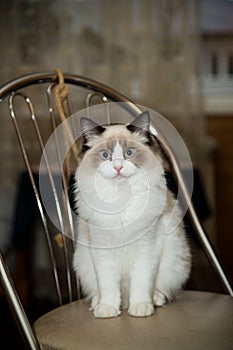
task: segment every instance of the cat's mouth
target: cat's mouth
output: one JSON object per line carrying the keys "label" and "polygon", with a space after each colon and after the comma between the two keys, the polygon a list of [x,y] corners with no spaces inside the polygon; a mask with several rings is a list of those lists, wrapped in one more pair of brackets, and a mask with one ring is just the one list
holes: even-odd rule
{"label": "cat's mouth", "polygon": [[127,177],[120,173],[117,173],[115,177],[115,178],[121,180],[119,179],[125,178]]}
{"label": "cat's mouth", "polygon": [[118,181],[122,179],[126,179],[130,177],[131,177],[131,175],[119,173],[114,173],[116,174],[102,174],[103,177],[107,179],[118,180]]}
{"label": "cat's mouth", "polygon": [[97,170],[97,174],[98,176],[98,172],[102,177],[110,179],[115,179],[119,180],[125,178],[125,179],[129,178],[137,172],[137,168],[133,164],[128,162],[126,165],[122,164],[122,162],[117,164],[115,163],[114,165],[110,163],[112,162],[107,162],[102,164],[101,165]]}

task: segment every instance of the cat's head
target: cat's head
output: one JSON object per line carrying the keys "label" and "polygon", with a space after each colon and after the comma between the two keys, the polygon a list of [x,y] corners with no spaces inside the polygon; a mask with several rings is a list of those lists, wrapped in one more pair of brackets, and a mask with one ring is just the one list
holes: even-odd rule
{"label": "cat's head", "polygon": [[143,168],[149,168],[154,166],[154,158],[160,161],[159,148],[157,142],[153,135],[150,132],[150,117],[148,112],[143,112],[138,116],[128,125],[121,124],[109,125],[100,125],[90,119],[85,117],[81,118],[80,123],[82,138],[80,148],[80,158],[85,161],[88,166],[89,171],[96,171],[105,178],[112,179],[128,178],[134,175]]}

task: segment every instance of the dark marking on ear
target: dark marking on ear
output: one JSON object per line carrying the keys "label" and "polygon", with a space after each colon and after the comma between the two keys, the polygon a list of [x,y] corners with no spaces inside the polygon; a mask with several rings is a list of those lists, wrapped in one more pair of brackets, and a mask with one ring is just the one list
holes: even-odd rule
{"label": "dark marking on ear", "polygon": [[79,150],[79,158],[82,159],[84,155],[90,148],[88,144],[89,141],[94,137],[99,135],[105,131],[106,129],[89,118],[83,117],[80,119],[80,123],[81,135],[78,142]]}
{"label": "dark marking on ear", "polygon": [[88,118],[84,117],[83,116],[80,120],[80,125],[81,131],[86,139],[88,140],[92,138],[94,136],[99,135],[105,131],[105,128],[98,124],[94,121]]}
{"label": "dark marking on ear", "polygon": [[133,120],[127,127],[127,128],[129,131],[134,132],[136,131],[141,133],[145,133],[150,131],[150,116],[148,111],[144,111]]}
{"label": "dark marking on ear", "polygon": [[146,145],[150,146],[150,147],[154,145],[154,140],[152,134],[149,132],[148,131],[145,135],[148,141],[145,143]]}
{"label": "dark marking on ear", "polygon": [[84,153],[91,148],[86,144],[87,140],[86,141],[84,137],[84,142],[82,144],[81,148],[81,152]]}
{"label": "dark marking on ear", "polygon": [[153,139],[150,132],[150,116],[148,111],[144,111],[146,112],[143,112],[134,119],[130,124],[126,126],[129,131],[133,133],[136,133],[140,135],[145,137],[147,140],[145,143],[146,145],[151,146],[153,145]]}

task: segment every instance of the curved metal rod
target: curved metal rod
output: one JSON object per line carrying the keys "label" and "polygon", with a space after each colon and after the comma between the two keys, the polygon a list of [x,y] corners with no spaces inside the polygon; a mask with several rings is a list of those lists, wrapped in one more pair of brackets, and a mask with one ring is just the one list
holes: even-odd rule
{"label": "curved metal rod", "polygon": [[17,324],[24,341],[27,348],[33,350],[40,350],[41,348],[35,336],[31,326],[25,312],[17,292],[15,288],[14,284],[7,267],[2,254],[0,250],[0,284],[7,299],[13,315]]}
{"label": "curved metal rod", "polygon": [[[66,211],[68,218],[69,232],[67,232],[66,226],[64,223],[63,226],[64,230],[65,228],[66,236],[71,238],[72,244],[72,248],[74,249],[75,236],[74,229],[72,214],[70,205],[69,200],[68,190],[66,181],[63,170],[62,173],[62,177],[64,192],[64,203]],[[64,248],[65,261],[66,269],[66,274],[68,285],[68,292],[70,301],[72,301],[73,297],[71,281],[71,275],[70,266],[68,260],[68,252],[67,243],[65,238],[62,233],[62,240]],[[48,85],[47,91],[46,89],[50,117],[52,126],[52,130],[55,131],[57,126],[56,124],[54,108],[52,100],[52,90],[54,86],[54,83]],[[60,144],[56,133],[54,133],[54,138],[59,166],[60,169],[62,169],[63,165],[61,158],[60,149]],[[77,298],[80,299],[80,286],[76,277]],[[70,132],[71,134],[71,129]]]}
{"label": "curved metal rod", "polygon": [[[52,90],[55,85],[53,82],[51,85],[50,83],[46,90],[49,110],[50,119],[51,119],[52,129],[53,133],[55,131],[57,127],[55,115],[54,108],[52,100]],[[73,240],[75,240],[75,236],[73,223],[71,211],[70,207],[69,202],[68,190],[66,185],[66,181],[63,171],[62,173],[62,177],[64,188],[66,203],[66,207],[68,211],[69,222],[71,238]],[[59,141],[56,133],[54,133],[54,137],[55,143],[58,159],[60,169],[62,169],[63,165],[61,158],[59,143]],[[71,131],[70,129],[70,133],[71,135]],[[73,143],[74,141],[72,137]]]}
{"label": "curved metal rod", "polygon": [[23,140],[21,132],[14,109],[14,98],[17,96],[23,97],[29,109],[30,115],[33,120],[34,116],[31,107],[31,103],[29,98],[25,94],[21,93],[17,93],[13,92],[9,98],[9,108],[11,117],[14,125],[21,150],[23,157],[30,179],[36,199],[36,200],[44,228],[50,254],[53,270],[57,292],[58,296],[59,304],[62,305],[62,297],[60,285],[58,275],[56,261],[54,255],[51,241],[48,228],[47,221],[40,198],[39,194],[34,178],[33,173],[27,154],[25,146]]}
{"label": "curved metal rod", "polygon": [[165,139],[161,134],[157,128],[157,137],[161,143],[164,152],[170,162],[172,168],[172,172],[175,178],[176,182],[180,186],[183,199],[187,205],[188,208],[187,212],[191,222],[199,240],[202,244],[204,250],[211,264],[218,275],[223,285],[228,293],[233,297],[233,291],[231,286],[224,271],[210,242],[208,239],[206,234],[199,220],[190,197],[190,195],[184,180],[179,164],[174,155],[170,147]]}
{"label": "curved metal rod", "polygon": [[[34,109],[33,105],[29,97],[26,97],[26,101],[28,105],[28,107],[30,111],[30,115],[34,126],[41,151],[43,154],[47,172],[51,186],[55,202],[57,214],[62,233],[65,229],[64,225],[62,211],[60,204],[53,176],[51,171],[50,166],[48,159],[47,154],[45,151],[45,146],[43,141],[42,138],[39,126],[37,122],[37,118]],[[67,274],[68,292],[70,301],[73,301],[71,283],[71,275],[70,268],[68,260],[68,254],[67,245],[65,240],[63,236],[62,235],[63,239],[65,258],[65,262]]]}
{"label": "curved metal rod", "polygon": [[87,117],[91,117],[89,115],[89,110],[91,106],[91,102],[94,97],[99,97],[104,104],[105,104],[106,108],[106,121],[109,126],[111,119],[110,112],[110,108],[108,102],[108,98],[100,92],[95,92],[93,93],[89,93],[86,98],[85,102],[85,106]]}
{"label": "curved metal rod", "polygon": [[[64,73],[64,82],[68,84],[80,86],[97,92],[101,92],[102,94],[116,102],[121,102],[126,103],[129,109],[133,112],[137,113],[139,109],[132,101],[122,94],[106,85],[95,80],[78,75]],[[22,76],[10,81],[4,85],[0,89],[0,101],[3,99],[13,91],[32,85],[45,83],[58,82],[58,78],[56,73],[52,72],[43,72],[41,73],[34,73]]]}
{"label": "curved metal rod", "polygon": [[[37,118],[34,109],[33,105],[30,99],[27,96],[26,101],[27,103],[29,108],[32,121],[34,126],[41,151],[43,154],[47,172],[51,186],[55,202],[57,213],[58,218],[61,229],[63,233],[65,228],[64,225],[62,211],[60,204],[53,176],[51,171],[50,166],[48,159],[47,154],[45,151],[45,146],[43,141],[42,138],[39,126],[37,122]],[[65,262],[67,274],[68,291],[69,295],[69,301],[73,301],[72,293],[71,280],[71,275],[70,268],[68,260],[68,251],[66,242],[63,236],[62,235],[63,239],[65,258]]]}

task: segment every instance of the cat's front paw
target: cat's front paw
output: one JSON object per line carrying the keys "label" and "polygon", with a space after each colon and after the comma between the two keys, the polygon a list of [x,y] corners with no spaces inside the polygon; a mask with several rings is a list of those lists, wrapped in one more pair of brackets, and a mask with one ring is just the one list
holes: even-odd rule
{"label": "cat's front paw", "polygon": [[167,303],[167,299],[165,295],[158,291],[155,291],[153,298],[154,305],[160,307],[161,307]]}
{"label": "cat's front paw", "polygon": [[118,309],[112,305],[100,304],[95,307],[93,312],[94,316],[94,317],[99,318],[108,318],[117,317],[120,313],[119,309]]}
{"label": "cat's front paw", "polygon": [[145,317],[150,316],[154,314],[154,307],[152,303],[151,303],[139,302],[141,303],[137,303],[130,305],[128,312],[130,316],[139,317]]}

